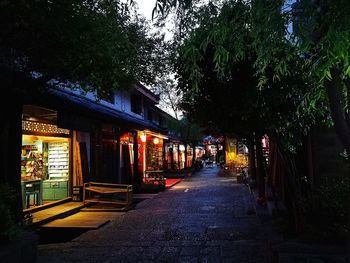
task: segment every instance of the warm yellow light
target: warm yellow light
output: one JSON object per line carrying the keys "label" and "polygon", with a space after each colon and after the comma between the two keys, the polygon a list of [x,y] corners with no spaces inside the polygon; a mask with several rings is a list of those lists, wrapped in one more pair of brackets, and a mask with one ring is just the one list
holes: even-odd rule
{"label": "warm yellow light", "polygon": [[146,134],[142,134],[140,137],[140,138],[142,142],[146,142]]}
{"label": "warm yellow light", "polygon": [[159,139],[158,138],[154,138],[153,142],[155,143],[153,144],[158,144],[159,143]]}
{"label": "warm yellow light", "polygon": [[145,133],[158,138],[167,140],[169,138],[163,135],[158,133],[154,133],[149,131],[145,131]]}

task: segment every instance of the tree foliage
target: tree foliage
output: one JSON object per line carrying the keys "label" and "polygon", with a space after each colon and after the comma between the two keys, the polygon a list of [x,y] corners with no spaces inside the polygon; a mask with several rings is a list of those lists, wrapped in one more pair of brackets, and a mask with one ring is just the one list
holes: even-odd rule
{"label": "tree foliage", "polygon": [[263,75],[257,71],[258,52],[255,46],[255,32],[251,29],[256,19],[252,12],[252,7],[242,1],[230,1],[220,6],[209,5],[201,8],[195,16],[198,26],[190,31],[180,46],[175,68],[178,75],[179,87],[184,93],[183,107],[195,118],[208,127],[211,131],[231,133],[245,137],[250,136],[255,132],[261,133],[268,133],[284,137],[285,144],[292,150],[293,146],[308,129],[319,115],[313,110],[306,111],[301,105],[305,103],[307,91],[313,84],[305,82],[300,66],[303,62],[296,54],[284,67],[291,69],[289,74],[276,76],[275,71],[280,66],[279,57],[290,56],[291,49],[285,41],[279,41],[276,45],[275,60],[264,66]]}
{"label": "tree foliage", "polygon": [[[303,225],[304,206],[301,191],[301,173],[297,170],[294,150],[300,140],[314,123],[325,122],[333,124],[347,152],[350,152],[350,114],[349,110],[350,78],[349,55],[350,45],[349,36],[350,32],[349,21],[350,2],[343,0],[302,0],[292,1],[274,0],[228,0],[206,5],[196,15],[190,12],[194,21],[190,23],[185,35],[181,35],[178,69],[181,89],[185,90],[186,105],[190,111],[197,112],[197,116],[202,122],[222,131],[233,130],[251,131],[254,126],[259,130],[264,129],[277,136],[279,146],[284,145],[284,149],[278,148],[286,173],[285,178],[290,191],[293,210],[297,225]],[[169,7],[185,7],[189,1],[181,0],[157,1],[167,3]],[[229,97],[237,99],[228,104]],[[236,73],[246,68],[245,72]],[[162,14],[167,15],[167,9]],[[243,80],[250,80],[246,84]]]}
{"label": "tree foliage", "polygon": [[128,86],[132,82],[142,81],[146,83],[152,83],[160,70],[156,54],[159,50],[159,45],[163,39],[149,35],[147,26],[144,21],[137,18],[130,9],[128,4],[124,4],[119,0],[88,0],[82,1],[70,0],[57,1],[37,0],[21,1],[0,1],[0,65],[2,69],[11,69],[29,76],[34,72],[39,73],[36,77],[40,76],[44,80],[54,79],[64,82],[79,83],[85,90],[111,90]]}

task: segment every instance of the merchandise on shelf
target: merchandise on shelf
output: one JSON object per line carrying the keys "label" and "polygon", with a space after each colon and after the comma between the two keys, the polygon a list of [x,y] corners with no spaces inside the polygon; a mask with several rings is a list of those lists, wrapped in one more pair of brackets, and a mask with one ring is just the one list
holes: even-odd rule
{"label": "merchandise on shelf", "polygon": [[40,153],[35,145],[27,145],[22,147],[22,153],[21,174],[21,179],[24,180],[42,179],[43,177],[43,161],[42,154]]}
{"label": "merchandise on shelf", "polygon": [[68,178],[69,170],[69,147],[68,142],[51,142],[49,143],[48,144],[48,167],[49,179],[66,179]]}

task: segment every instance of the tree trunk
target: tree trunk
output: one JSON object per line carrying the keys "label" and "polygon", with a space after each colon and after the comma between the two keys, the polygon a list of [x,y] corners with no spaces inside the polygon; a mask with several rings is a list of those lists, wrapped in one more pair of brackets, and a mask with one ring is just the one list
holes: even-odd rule
{"label": "tree trunk", "polygon": [[285,177],[283,181],[286,189],[289,194],[288,198],[291,203],[294,220],[295,231],[298,233],[302,233],[305,228],[305,217],[304,206],[301,193],[300,181],[298,179],[298,171],[296,167],[293,155],[287,154],[282,150],[280,145],[278,143],[278,154],[283,165],[285,172]]}
{"label": "tree trunk", "polygon": [[194,167],[196,159],[195,160],[196,155],[196,151],[195,153],[196,148],[195,144],[193,144],[192,159],[192,167]]}
{"label": "tree trunk", "polygon": [[251,141],[249,141],[248,146],[248,151],[249,149],[248,156],[248,167],[249,165],[248,172],[249,174],[251,179],[255,182],[256,180],[256,165],[255,150],[254,143]]}
{"label": "tree trunk", "polygon": [[226,164],[226,157],[227,143],[227,138],[228,137],[224,136],[223,145],[223,152],[224,160],[224,164]]}
{"label": "tree trunk", "polygon": [[331,71],[332,79],[326,82],[326,89],[329,100],[329,103],[332,119],[334,123],[335,130],[344,146],[348,154],[350,154],[350,128],[346,120],[346,115],[342,103],[342,96],[340,90],[342,86],[341,73],[339,69],[333,68]]}
{"label": "tree trunk", "polygon": [[[332,68],[331,73],[332,79],[325,83],[327,94],[329,99],[329,103],[332,119],[334,123],[335,130],[339,137],[347,153],[348,157],[348,171],[347,175],[349,179],[348,192],[350,193],[350,143],[350,129],[349,124],[347,120],[347,114],[344,109],[342,101],[343,97],[341,93],[342,84],[342,72],[337,68]],[[347,215],[348,219],[348,226],[350,226],[350,194],[347,199],[348,207]],[[348,246],[350,250],[350,234],[348,240]],[[349,84],[347,81],[345,84]],[[349,88],[347,85],[347,91]]]}
{"label": "tree trunk", "polygon": [[256,138],[256,151],[257,175],[258,194],[259,198],[265,199],[265,172],[264,168],[263,155],[261,141],[261,136],[257,135]]}
{"label": "tree trunk", "polygon": [[309,132],[309,133],[307,136],[307,151],[308,159],[307,157],[308,176],[310,188],[309,193],[310,198],[312,206],[314,206],[314,178],[313,153],[313,148],[311,132]]}

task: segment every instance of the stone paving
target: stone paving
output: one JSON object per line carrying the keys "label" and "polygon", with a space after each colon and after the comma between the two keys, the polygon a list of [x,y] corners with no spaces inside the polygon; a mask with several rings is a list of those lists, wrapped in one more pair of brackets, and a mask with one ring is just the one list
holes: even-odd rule
{"label": "stone paving", "polygon": [[191,177],[187,178],[180,183],[150,199],[140,202],[135,209],[118,216],[116,220],[97,230],[88,231],[70,242],[40,245],[38,253],[38,262],[182,262],[239,262],[256,263],[268,262],[267,244],[268,234],[268,220],[261,219],[256,213],[255,203],[248,187],[242,184],[237,184],[232,177],[221,177],[217,175],[219,168],[204,168]]}

